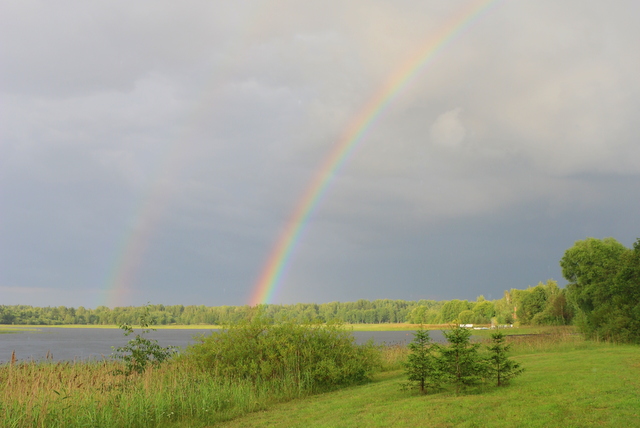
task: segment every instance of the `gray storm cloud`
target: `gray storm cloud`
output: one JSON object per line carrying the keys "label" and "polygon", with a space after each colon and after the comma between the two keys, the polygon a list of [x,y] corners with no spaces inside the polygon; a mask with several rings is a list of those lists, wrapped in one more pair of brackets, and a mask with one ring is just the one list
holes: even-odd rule
{"label": "gray storm cloud", "polygon": [[[198,1],[187,4],[160,2],[5,2],[0,5],[0,262],[0,303],[53,304],[95,306],[101,302],[137,223],[149,232],[130,283],[131,303],[244,304],[269,253],[316,172],[374,94],[469,1],[351,2],[302,2],[266,0],[251,2]],[[636,238],[640,166],[638,52],[640,3],[628,0],[610,2],[529,0],[497,3],[462,29],[394,98],[368,129],[357,149],[334,175],[306,224],[283,279],[280,302],[347,300],[362,298],[473,298],[479,294],[500,296],[504,289],[526,286],[551,277],[561,279],[557,263],[565,249],[586,236],[613,236],[628,245]],[[141,217],[144,206],[158,207],[151,218]]]}

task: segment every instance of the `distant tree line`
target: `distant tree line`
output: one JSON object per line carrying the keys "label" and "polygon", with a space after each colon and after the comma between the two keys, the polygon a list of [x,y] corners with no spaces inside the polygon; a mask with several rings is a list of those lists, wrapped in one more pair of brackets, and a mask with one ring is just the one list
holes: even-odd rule
{"label": "distant tree line", "polygon": [[[288,321],[320,321],[338,320],[349,323],[388,323],[405,322],[410,312],[425,301],[379,300],[372,301],[360,300],[356,302],[335,302],[320,304],[263,305],[264,316],[277,322]],[[77,308],[57,307],[36,307],[25,305],[1,305],[0,310],[0,324],[64,325],[69,324],[110,325],[135,324],[146,308],[133,306],[109,308],[103,305],[93,309],[81,307]],[[151,324],[160,325],[178,324],[182,325],[215,324],[219,325],[232,324],[245,319],[252,313],[251,306],[224,306],[210,307],[202,305],[195,306],[151,304],[147,306],[149,310],[148,318]]]}
{"label": "distant tree line", "polygon": [[[589,238],[577,242],[566,251],[560,262],[564,278],[570,283],[562,290],[553,279],[532,287],[505,291],[502,298],[488,301],[481,295],[474,301],[456,299],[445,301],[426,300],[412,301],[382,299],[370,301],[361,299],[355,302],[303,303],[284,305],[267,304],[262,307],[264,316],[274,322],[295,321],[299,322],[336,320],[348,323],[364,323],[373,324],[406,322],[416,324],[490,324],[560,325],[575,324],[589,337],[618,341],[640,343],[640,238],[630,250],[612,238],[599,239]],[[214,307],[173,305],[169,306],[161,305],[119,307],[111,308],[100,306],[94,309],[58,307],[35,307],[23,305],[0,305],[0,324],[60,325],[65,324],[110,325],[135,324],[148,307],[147,320],[154,325],[189,325],[206,324],[229,325],[248,318],[251,312],[251,306],[220,306]]]}
{"label": "distant tree line", "polygon": [[[495,323],[506,324],[520,320],[524,323],[545,324],[565,324],[571,321],[571,313],[564,297],[564,290],[560,290],[555,281],[551,281],[526,290],[508,290],[502,299],[490,301],[481,296],[476,301],[458,300],[443,301],[427,300],[411,301],[382,299],[370,301],[361,299],[355,302],[333,302],[321,304],[308,304],[302,303],[286,305],[263,304],[263,316],[276,322],[291,321],[327,321],[336,320],[348,323],[364,323],[371,324],[388,323],[445,324],[453,322],[483,324]],[[35,307],[24,305],[0,306],[0,324],[62,325],[67,324],[94,325],[110,325],[135,324],[145,311],[145,307],[119,307],[111,308],[100,306],[94,309],[58,307]],[[147,305],[149,312],[146,316],[151,325],[179,325],[215,324],[220,325],[231,324],[247,318],[251,311],[251,306],[220,306],[216,307],[168,305]]]}

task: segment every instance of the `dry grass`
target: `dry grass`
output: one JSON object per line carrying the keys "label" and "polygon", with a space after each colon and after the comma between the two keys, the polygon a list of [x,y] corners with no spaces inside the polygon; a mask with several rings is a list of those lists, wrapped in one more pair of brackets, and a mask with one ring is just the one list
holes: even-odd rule
{"label": "dry grass", "polygon": [[396,345],[385,346],[381,348],[381,352],[382,356],[381,360],[382,362],[382,371],[398,370],[402,368],[402,362],[406,361],[409,351],[406,345],[394,344]]}
{"label": "dry grass", "polygon": [[574,327],[568,326],[546,327],[542,332],[535,334],[521,334],[523,335],[513,334],[507,336],[507,343],[511,344],[511,349],[513,354],[525,354],[543,352],[560,352],[590,348],[598,345],[593,342],[587,342],[582,335],[578,334]]}

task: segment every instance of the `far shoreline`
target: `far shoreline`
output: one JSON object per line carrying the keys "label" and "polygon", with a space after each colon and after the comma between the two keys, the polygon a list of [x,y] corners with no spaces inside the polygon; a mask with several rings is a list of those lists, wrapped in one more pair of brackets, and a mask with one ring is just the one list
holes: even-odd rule
{"label": "far shoreline", "polygon": [[[423,325],[419,324],[399,323],[361,324],[354,324],[342,323],[343,326],[354,331],[414,331],[422,328],[426,330],[446,330],[451,328],[450,324]],[[54,328],[85,329],[89,328],[100,329],[118,329],[119,325],[69,324],[62,325],[0,325],[0,331],[28,330]],[[222,329],[226,326],[221,325],[201,324],[180,325],[176,324],[168,325],[155,325],[149,326],[150,329],[161,330],[179,329],[183,330]],[[140,327],[133,324],[134,329],[140,329]]]}

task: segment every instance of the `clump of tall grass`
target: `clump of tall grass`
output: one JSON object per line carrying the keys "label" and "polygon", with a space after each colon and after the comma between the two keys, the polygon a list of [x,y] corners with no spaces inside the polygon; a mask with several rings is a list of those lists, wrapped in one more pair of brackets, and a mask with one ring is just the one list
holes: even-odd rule
{"label": "clump of tall grass", "polygon": [[115,369],[123,369],[122,363],[106,361],[102,362],[53,363],[47,362],[20,362],[13,365],[8,364],[0,367],[0,412],[2,416],[2,426],[15,427],[61,427],[94,426],[160,427],[175,421],[186,421],[193,424],[211,424],[254,411],[264,409],[276,402],[285,401],[302,395],[289,378],[258,381],[228,377],[218,377],[197,368],[187,360],[175,360],[158,367],[151,367],[141,374],[123,375],[113,375]]}
{"label": "clump of tall grass", "polygon": [[403,344],[394,344],[392,345],[387,345],[380,348],[381,356],[381,371],[386,371],[399,370],[403,368],[403,363],[407,360],[409,353],[409,348]]}
{"label": "clump of tall grass", "polygon": [[510,344],[513,355],[545,352],[562,352],[571,350],[588,349],[599,345],[595,342],[585,340],[584,336],[577,333],[574,327],[568,326],[559,326],[546,329],[541,333],[535,334],[513,335],[506,336],[506,342]]}

